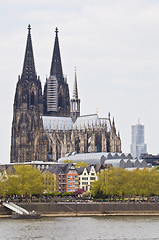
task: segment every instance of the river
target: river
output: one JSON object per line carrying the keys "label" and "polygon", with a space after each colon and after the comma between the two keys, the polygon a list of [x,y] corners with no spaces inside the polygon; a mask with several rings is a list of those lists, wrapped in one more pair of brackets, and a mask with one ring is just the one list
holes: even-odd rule
{"label": "river", "polygon": [[42,218],[38,220],[26,220],[4,219],[0,219],[0,240],[23,240],[21,239],[30,240],[34,239],[47,240],[107,240],[140,240],[138,239],[144,240],[159,239],[159,216],[141,216],[108,216],[104,217],[62,217]]}

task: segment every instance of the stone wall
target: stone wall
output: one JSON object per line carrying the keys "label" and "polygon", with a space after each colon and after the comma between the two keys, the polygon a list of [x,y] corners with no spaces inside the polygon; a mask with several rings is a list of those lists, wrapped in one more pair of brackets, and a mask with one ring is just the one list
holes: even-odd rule
{"label": "stone wall", "polygon": [[[18,203],[18,205],[24,208],[29,211],[33,211],[33,210],[43,215],[50,215],[75,214],[84,214],[88,215],[95,214],[129,214],[127,215],[134,214],[154,214],[152,213],[157,214],[159,215],[159,203]],[[0,206],[0,215],[10,215],[11,211],[2,206]]]}

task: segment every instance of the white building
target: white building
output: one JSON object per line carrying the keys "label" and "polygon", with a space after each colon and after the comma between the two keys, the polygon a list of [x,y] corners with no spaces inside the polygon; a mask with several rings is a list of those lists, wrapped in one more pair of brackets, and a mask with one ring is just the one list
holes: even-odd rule
{"label": "white building", "polygon": [[94,166],[89,166],[91,167],[87,167],[76,169],[79,175],[79,188],[84,190],[86,191],[90,191],[91,189],[92,183],[98,179],[96,170]]}

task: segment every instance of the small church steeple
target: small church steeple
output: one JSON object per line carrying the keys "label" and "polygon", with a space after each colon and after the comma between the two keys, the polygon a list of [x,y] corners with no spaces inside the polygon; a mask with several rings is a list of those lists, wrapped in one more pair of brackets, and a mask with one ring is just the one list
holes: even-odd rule
{"label": "small church steeple", "polygon": [[37,77],[35,67],[33,51],[32,45],[31,32],[31,27],[29,23],[28,28],[28,32],[26,48],[24,60],[23,69],[21,77],[21,80],[37,80]]}
{"label": "small church steeple", "polygon": [[78,99],[78,93],[77,82],[76,69],[75,67],[75,78],[74,82],[73,95],[73,99]]}
{"label": "small church steeple", "polygon": [[112,128],[114,132],[115,134],[116,132],[116,130],[114,117],[113,116]]}
{"label": "small church steeple", "polygon": [[71,100],[71,104],[70,108],[71,107],[70,111],[71,117],[73,122],[75,122],[78,116],[79,118],[80,114],[80,99],[78,99],[78,93],[77,82],[76,67],[75,70],[75,74],[74,85],[73,92],[73,96]]}

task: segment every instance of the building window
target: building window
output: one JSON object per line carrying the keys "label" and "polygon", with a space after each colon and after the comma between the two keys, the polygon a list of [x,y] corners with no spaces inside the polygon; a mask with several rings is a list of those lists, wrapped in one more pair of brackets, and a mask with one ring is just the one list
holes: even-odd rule
{"label": "building window", "polygon": [[90,177],[90,180],[95,180],[95,177]]}
{"label": "building window", "polygon": [[69,174],[68,179],[72,178],[72,175],[70,175]]}
{"label": "building window", "polygon": [[87,185],[89,183],[87,182],[83,182],[82,185]]}
{"label": "building window", "polygon": [[82,180],[88,180],[88,177],[82,177]]}

